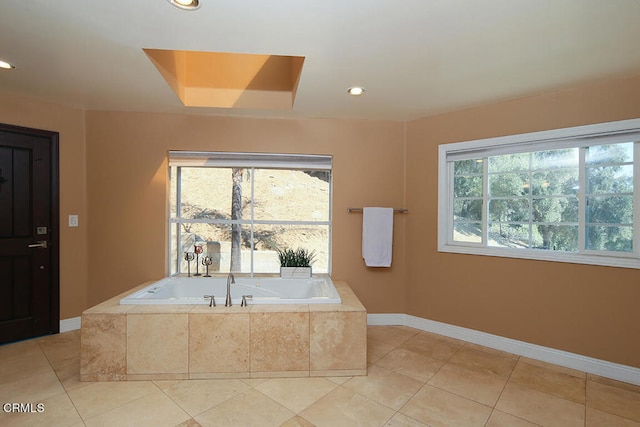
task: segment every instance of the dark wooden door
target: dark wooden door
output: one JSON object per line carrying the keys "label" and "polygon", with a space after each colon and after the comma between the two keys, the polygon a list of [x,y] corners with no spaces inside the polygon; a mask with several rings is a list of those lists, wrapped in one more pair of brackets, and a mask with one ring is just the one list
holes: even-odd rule
{"label": "dark wooden door", "polygon": [[0,124],[0,344],[52,333],[59,332],[58,230],[58,133],[43,131]]}

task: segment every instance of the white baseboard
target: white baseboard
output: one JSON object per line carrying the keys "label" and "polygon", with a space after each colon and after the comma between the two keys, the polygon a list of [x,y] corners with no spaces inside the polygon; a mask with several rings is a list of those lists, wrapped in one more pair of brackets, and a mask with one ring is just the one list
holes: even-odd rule
{"label": "white baseboard", "polygon": [[60,333],[67,332],[75,330],[79,330],[81,326],[81,317],[75,317],[73,318],[60,320]]}
{"label": "white baseboard", "polygon": [[367,325],[399,325],[412,327],[420,330],[434,333],[445,336],[531,358],[605,377],[633,384],[640,385],[640,369],[564,351],[533,344],[470,329],[405,314],[367,314]]}

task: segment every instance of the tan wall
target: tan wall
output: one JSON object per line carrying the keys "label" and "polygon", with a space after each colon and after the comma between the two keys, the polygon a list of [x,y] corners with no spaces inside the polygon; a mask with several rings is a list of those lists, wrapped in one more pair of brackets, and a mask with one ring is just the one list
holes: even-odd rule
{"label": "tan wall", "polygon": [[89,233],[89,286],[90,304],[95,304],[146,281],[162,277],[166,274],[167,218],[167,151],[171,149],[196,150],[334,154],[333,185],[333,278],[348,281],[369,312],[403,312],[405,303],[404,286],[404,217],[395,215],[394,262],[391,269],[369,269],[365,267],[361,255],[362,214],[347,214],[346,208],[370,205],[403,206],[404,123],[394,122],[339,120],[301,120],[230,118],[172,114],[87,112],[87,154],[90,228]]}
{"label": "tan wall", "polygon": [[[60,318],[64,319],[78,316],[87,306],[87,227],[85,158],[84,111],[68,108],[23,97],[6,94],[2,94],[0,105],[0,122],[15,125],[59,132],[60,186]],[[70,214],[79,214],[79,228],[69,228],[67,217]]]}
{"label": "tan wall", "polygon": [[[437,144],[640,117],[640,77],[593,85],[422,119],[406,123],[346,120],[279,120],[136,113],[85,112],[3,93],[0,108],[0,122],[60,132],[61,196],[61,319],[78,316],[82,310],[145,281],[163,276],[166,271],[166,151],[174,149],[317,153],[334,155],[333,278],[349,282],[370,313],[405,313],[624,364],[640,367],[640,284],[639,270],[439,253],[436,249],[437,201]],[[346,208],[370,205],[409,207],[409,215],[395,215],[394,262],[392,269],[367,269],[361,258],[361,214],[347,214]],[[67,214],[80,214],[80,228],[67,228]]]}
{"label": "tan wall", "polygon": [[426,118],[408,123],[407,136],[407,205],[411,212],[407,217],[407,313],[417,316],[628,365],[640,367],[640,270],[441,253],[437,253],[437,152],[439,144],[634,118],[640,117],[640,77],[578,87],[573,89]]}

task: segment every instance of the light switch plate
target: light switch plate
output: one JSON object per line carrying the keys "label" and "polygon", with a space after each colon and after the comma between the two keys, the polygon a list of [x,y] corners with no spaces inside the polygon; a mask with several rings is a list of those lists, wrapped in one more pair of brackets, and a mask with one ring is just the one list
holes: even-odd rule
{"label": "light switch plate", "polygon": [[78,215],[69,215],[68,218],[69,227],[78,227]]}

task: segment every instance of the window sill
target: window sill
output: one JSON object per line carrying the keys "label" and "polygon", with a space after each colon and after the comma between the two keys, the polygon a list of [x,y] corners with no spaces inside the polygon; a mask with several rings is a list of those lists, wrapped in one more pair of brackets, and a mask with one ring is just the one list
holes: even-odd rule
{"label": "window sill", "polygon": [[445,244],[438,247],[439,252],[487,256],[546,261],[614,267],[640,269],[640,260],[631,254],[619,256],[566,253],[554,251],[547,251],[531,249],[520,249],[516,250],[493,247],[482,247],[462,245]]}

